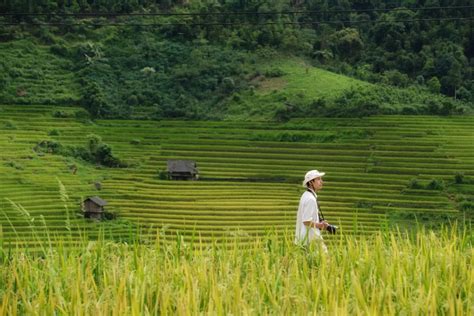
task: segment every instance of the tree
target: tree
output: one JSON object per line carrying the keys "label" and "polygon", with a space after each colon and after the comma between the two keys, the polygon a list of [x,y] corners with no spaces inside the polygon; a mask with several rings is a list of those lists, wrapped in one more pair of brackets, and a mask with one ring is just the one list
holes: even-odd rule
{"label": "tree", "polygon": [[331,37],[332,42],[331,47],[335,55],[351,59],[358,59],[360,52],[364,45],[359,33],[356,29],[352,28],[346,28],[341,30],[334,33]]}
{"label": "tree", "polygon": [[90,83],[87,83],[83,90],[83,95],[82,102],[83,106],[87,109],[92,116],[97,117],[102,117],[107,113],[109,108],[105,100],[105,96],[102,90],[98,84],[94,82]]}
{"label": "tree", "polygon": [[442,41],[424,49],[422,53],[425,55],[426,62],[423,69],[425,76],[436,76],[441,84],[441,88],[440,91],[449,95],[454,96],[455,92],[462,84],[466,68],[469,68],[466,56],[464,54],[462,46],[446,41]]}
{"label": "tree", "polygon": [[396,86],[401,87],[407,87],[409,82],[409,77],[405,74],[403,74],[396,70],[392,70],[384,72],[384,78],[385,83]]}
{"label": "tree", "polygon": [[95,134],[90,134],[88,135],[87,136],[87,143],[88,149],[91,155],[94,156],[95,156],[97,152],[99,147],[102,143],[102,141],[101,137]]}
{"label": "tree", "polygon": [[441,84],[436,76],[434,77],[433,77],[429,80],[428,80],[426,84],[429,90],[433,93],[439,93],[441,88]]}

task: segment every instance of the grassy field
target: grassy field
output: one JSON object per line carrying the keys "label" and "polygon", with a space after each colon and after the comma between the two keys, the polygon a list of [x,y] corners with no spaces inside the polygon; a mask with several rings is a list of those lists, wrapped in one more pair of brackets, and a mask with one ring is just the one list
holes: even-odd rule
{"label": "grassy field", "polygon": [[[397,116],[356,119],[301,119],[282,124],[254,122],[141,121],[109,120],[92,122],[76,117],[80,109],[42,106],[0,106],[0,143],[2,150],[0,165],[0,229],[3,245],[39,245],[43,242],[60,237],[66,232],[79,238],[84,235],[96,236],[103,229],[112,238],[126,240],[138,235],[154,239],[158,233],[171,242],[175,242],[177,232],[186,240],[199,236],[203,241],[239,237],[241,241],[252,242],[256,235],[263,235],[270,231],[280,232],[293,229],[298,200],[302,192],[301,179],[307,170],[316,168],[327,173],[325,187],[319,194],[326,218],[340,227],[341,234],[370,234],[395,223],[412,225],[414,221],[425,221],[434,225],[463,215],[459,210],[469,211],[474,191],[473,117],[447,117]],[[98,166],[70,157],[33,150],[38,143],[45,140],[54,141],[64,146],[85,146],[89,134],[99,135],[112,149],[114,155],[129,164],[129,168],[109,168]],[[163,180],[159,176],[166,168],[166,159],[195,159],[200,171],[200,180],[186,182]],[[108,210],[118,215],[118,220],[102,223],[85,221],[80,214],[80,203],[85,197],[97,195],[109,202]],[[455,175],[461,175],[461,181],[455,182]],[[100,183],[101,190],[96,190],[96,183]]]}
{"label": "grassy field", "polygon": [[353,88],[367,87],[372,85],[369,83],[344,76],[318,68],[316,68],[302,60],[285,58],[281,58],[273,61],[264,67],[263,73],[271,73],[273,69],[277,69],[282,73],[282,77],[266,78],[257,89],[257,93],[264,94],[274,92],[274,90],[282,91],[289,95],[304,94],[309,100],[321,97],[333,97],[337,96],[344,91]]}
{"label": "grassy field", "polygon": [[468,227],[459,230],[451,227],[437,234],[421,230],[411,235],[383,232],[357,239],[352,236],[341,236],[330,248],[330,255],[325,255],[315,249],[306,251],[293,245],[291,233],[285,237],[272,235],[256,239],[245,248],[237,242],[221,246],[202,243],[197,237],[192,245],[179,242],[172,246],[160,243],[159,238],[149,245],[138,243],[112,243],[100,238],[97,242],[77,241],[77,248],[64,247],[46,248],[38,255],[0,252],[0,315],[69,315],[73,314],[152,315],[162,314],[193,315],[202,313],[216,315],[236,314],[241,315],[292,314],[383,315],[471,315],[474,311],[474,259],[472,230]]}
{"label": "grassy field", "polygon": [[[229,102],[228,113],[225,119],[232,120],[240,120],[244,119],[259,120],[267,120],[272,119],[275,110],[285,102],[306,104],[319,98],[333,99],[340,95],[347,90],[365,88],[375,86],[366,82],[333,73],[310,65],[301,59],[280,57],[270,62],[264,62],[261,66],[261,70],[262,76],[254,78],[252,84],[256,86],[255,91],[242,93],[238,99],[234,99]],[[272,73],[278,73],[278,76],[272,76]]]}

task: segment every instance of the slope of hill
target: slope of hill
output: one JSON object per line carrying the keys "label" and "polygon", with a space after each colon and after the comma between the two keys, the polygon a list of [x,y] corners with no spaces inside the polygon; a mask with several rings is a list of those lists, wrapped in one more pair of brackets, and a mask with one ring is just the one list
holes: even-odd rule
{"label": "slope of hill", "polygon": [[[0,142],[3,149],[0,164],[1,229],[3,243],[29,243],[50,238],[46,233],[62,235],[71,231],[78,236],[97,234],[100,227],[118,238],[129,238],[141,229],[142,237],[162,235],[164,239],[175,240],[177,231],[187,240],[194,235],[206,240],[239,236],[252,240],[253,234],[263,234],[268,230],[293,230],[295,208],[302,189],[299,183],[306,170],[316,168],[327,172],[325,189],[320,194],[326,217],[341,226],[341,233],[370,233],[392,224],[428,220],[432,225],[472,212],[474,190],[473,117],[456,117],[382,116],[360,119],[339,118],[301,119],[284,123],[107,120],[91,122],[76,118],[80,108],[60,108],[49,106],[0,106]],[[109,145],[114,155],[129,165],[125,168],[109,168],[88,163],[78,158],[55,151],[59,146],[75,148],[86,147],[91,134],[98,135]],[[97,194],[109,202],[109,210],[117,213],[120,219],[107,223],[89,222],[78,216],[81,199]],[[168,159],[193,159],[197,161],[201,177],[199,181],[182,182],[161,179]],[[48,140],[46,150],[38,150],[38,143]]]}
{"label": "slope of hill", "polygon": [[314,115],[319,115],[311,108],[311,103],[317,100],[328,100],[332,102],[344,93],[351,90],[358,90],[377,87],[375,85],[314,67],[309,62],[299,58],[277,56],[274,58],[261,63],[255,77],[250,82],[253,89],[234,95],[230,99],[227,112],[225,118],[230,120],[243,119],[248,119],[269,121],[282,118],[279,113],[290,105],[293,107],[286,112],[288,117],[301,115],[306,108]]}
{"label": "slope of hill", "polygon": [[231,120],[287,121],[291,118],[306,117],[359,117],[380,114],[429,114],[442,115],[472,113],[472,104],[456,101],[440,95],[436,95],[420,88],[398,88],[380,84],[373,84],[311,66],[311,62],[300,58],[275,56],[259,64],[256,74],[250,81],[251,89],[235,93],[228,99],[225,118]]}
{"label": "slope of hill", "polygon": [[399,88],[379,83],[369,83],[314,67],[315,60],[287,55],[270,48],[263,48],[252,51],[242,50],[207,41],[187,41],[171,39],[147,30],[135,34],[129,28],[104,27],[61,36],[50,35],[50,43],[46,44],[41,40],[26,34],[24,39],[0,43],[0,104],[31,104],[82,105],[93,117],[114,118],[157,119],[169,118],[285,121],[291,118],[308,116],[350,117],[383,114],[433,114],[437,115],[468,114],[473,112],[473,104],[429,92],[426,87],[414,85],[408,88]]}
{"label": "slope of hill", "polygon": [[0,96],[3,103],[16,104],[42,104],[71,105],[78,104],[80,97],[80,86],[75,77],[75,73],[71,70],[73,67],[73,62],[60,56],[51,53],[51,47],[32,42],[28,40],[20,40],[0,43],[0,89]]}

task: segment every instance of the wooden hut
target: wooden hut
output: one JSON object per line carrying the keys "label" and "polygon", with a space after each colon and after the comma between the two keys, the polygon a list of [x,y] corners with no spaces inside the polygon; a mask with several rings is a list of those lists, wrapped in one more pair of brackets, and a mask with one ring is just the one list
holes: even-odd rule
{"label": "wooden hut", "polygon": [[174,180],[198,180],[199,175],[196,162],[191,160],[167,160],[167,166],[168,178]]}
{"label": "wooden hut", "polygon": [[84,217],[86,218],[99,219],[99,220],[103,218],[105,213],[104,206],[108,204],[107,203],[106,201],[96,196],[93,197],[89,197],[83,201],[83,205]]}

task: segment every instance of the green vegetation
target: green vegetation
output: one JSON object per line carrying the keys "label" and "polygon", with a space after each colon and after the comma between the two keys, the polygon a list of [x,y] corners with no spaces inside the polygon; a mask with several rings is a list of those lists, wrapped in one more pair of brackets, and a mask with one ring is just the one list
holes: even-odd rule
{"label": "green vegetation", "polygon": [[[49,0],[38,3],[19,0],[7,0],[0,4],[1,11],[33,14],[0,17],[5,24],[0,35],[0,103],[15,104],[82,105],[95,118],[118,118],[161,119],[165,118],[287,121],[291,118],[313,116],[348,117],[384,114],[424,114],[447,115],[473,113],[474,83],[472,76],[473,47],[470,24],[470,7],[439,10],[437,1],[426,5],[400,0],[396,6],[379,1],[327,3],[318,1],[261,0],[257,1],[189,1],[172,4],[168,1],[59,1]],[[444,1],[442,7],[469,6],[468,1]],[[319,25],[303,22],[315,20],[326,22]],[[104,16],[84,16],[88,13],[109,14]],[[298,11],[293,14],[269,14],[279,12]],[[49,15],[33,15],[44,12],[57,13]]]}
{"label": "green vegetation", "polygon": [[80,86],[76,80],[74,72],[70,71],[73,69],[73,62],[51,53],[49,47],[31,38],[5,42],[0,42],[0,72],[3,79],[3,86],[0,87],[0,96],[2,103],[13,104],[51,104],[60,105],[77,104],[80,99]]}
{"label": "green vegetation", "polygon": [[[354,314],[395,315],[428,314],[471,315],[474,311],[472,232],[474,213],[474,105],[472,5],[468,0],[398,1],[191,0],[187,1],[141,0],[4,0],[0,2],[0,284],[0,315],[112,314],[135,315],[178,314]],[[324,189],[318,195],[327,220],[339,227],[336,235],[323,234],[331,255],[314,248],[303,249],[293,244],[295,217],[304,172],[315,168],[326,172]],[[171,181],[165,168],[169,159],[196,160],[199,171],[199,181]],[[83,218],[82,207],[86,196],[106,199],[105,222]]]}
{"label": "green vegetation", "polygon": [[174,245],[162,246],[159,234],[153,243],[146,245],[135,243],[110,243],[101,238],[98,242],[77,241],[73,249],[61,246],[54,249],[47,247],[38,255],[21,252],[0,253],[0,292],[2,296],[0,315],[45,314],[111,314],[115,315],[198,314],[332,314],[375,314],[380,315],[427,314],[471,315],[474,311],[474,276],[472,272],[473,256],[472,247],[473,237],[471,227],[459,230],[451,227],[438,234],[422,231],[412,235],[392,233],[379,233],[370,237],[340,237],[338,241],[330,245],[330,255],[326,255],[315,249],[306,250],[295,247],[291,233],[284,238],[272,234],[256,239],[247,248],[232,242],[203,244],[198,236],[189,243],[184,243],[178,237]]}
{"label": "green vegetation", "polygon": [[286,121],[296,117],[361,117],[379,114],[426,114],[443,115],[472,113],[471,106],[463,102],[455,102],[447,97],[432,95],[419,87],[401,88],[378,84],[372,84],[333,73],[314,67],[300,59],[284,58],[269,62],[269,69],[279,69],[283,73],[276,78],[263,76],[254,78],[251,82],[255,89],[234,94],[229,103],[229,107],[225,118],[235,120],[245,119]]}
{"label": "green vegetation", "polygon": [[[49,153],[62,155],[66,157],[71,156],[87,162],[108,167],[127,167],[126,163],[113,156],[112,150],[108,144],[103,143],[101,137],[90,133],[90,135],[87,135],[87,144],[85,147],[81,146],[68,146],[64,147],[61,143],[53,140],[41,140],[33,149],[36,153],[41,154]],[[49,132],[48,136],[59,136],[60,132],[55,129],[54,132]]]}
{"label": "green vegetation", "polygon": [[[326,172],[326,184],[320,195],[326,217],[341,227],[341,234],[371,234],[382,227],[397,225],[410,228],[416,221],[438,227],[441,222],[473,217],[472,200],[474,192],[472,129],[473,117],[377,116],[366,118],[340,118],[294,119],[286,123],[236,122],[99,120],[89,122],[68,113],[76,113],[77,108],[45,106],[0,106],[0,145],[3,149],[0,166],[1,177],[0,182],[0,222],[4,245],[34,245],[36,239],[48,238],[41,230],[39,238],[31,236],[29,222],[7,199],[27,210],[36,226],[49,228],[59,235],[64,234],[64,223],[69,217],[71,231],[79,237],[89,230],[93,239],[100,227],[105,227],[110,234],[127,240],[138,232],[144,241],[162,232],[164,240],[174,241],[178,232],[187,240],[199,235],[203,241],[238,236],[250,242],[270,229],[280,232],[293,229],[295,211],[301,191],[301,178],[307,170],[317,168]],[[72,155],[55,154],[53,150],[33,151],[34,146],[43,141],[67,148],[83,148],[90,153],[96,151],[105,142],[115,158],[128,164],[123,168],[114,168]],[[81,216],[80,203],[85,197],[98,195],[108,202],[108,210],[117,215],[123,224],[86,222]],[[200,181],[166,181],[166,163],[167,159],[191,159],[197,162],[200,173]],[[59,196],[57,177],[70,197],[64,202]],[[8,129],[1,122],[9,120],[17,129]],[[461,184],[455,177],[463,173]],[[58,117],[55,111],[68,114]]]}

